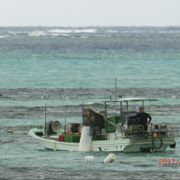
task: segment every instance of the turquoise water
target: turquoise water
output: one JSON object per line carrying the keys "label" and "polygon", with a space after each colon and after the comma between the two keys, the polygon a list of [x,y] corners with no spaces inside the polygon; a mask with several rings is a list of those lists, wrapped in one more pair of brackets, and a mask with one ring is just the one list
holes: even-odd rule
{"label": "turquoise water", "polygon": [[72,59],[67,59],[60,56],[55,58],[54,57],[46,58],[42,55],[35,58],[27,58],[0,59],[0,65],[1,67],[0,76],[4,78],[0,79],[1,88],[71,88],[110,88],[114,86],[114,79],[117,78],[119,87],[124,88],[140,87],[141,88],[145,87],[154,88],[156,87],[161,88],[180,88],[179,78],[180,68],[180,54],[174,55],[169,54],[165,57],[158,54],[143,54],[136,54],[132,57],[117,57],[113,54],[107,58],[99,59],[92,57],[88,59],[82,55],[82,59],[70,58]]}
{"label": "turquoise water", "polygon": [[[180,142],[178,138],[177,143],[177,148],[173,151],[169,151],[161,153],[150,153],[129,154],[117,153],[117,160],[111,164],[101,164],[102,160],[107,156],[107,153],[85,153],[65,152],[47,151],[35,140],[28,136],[28,132],[31,127],[43,125],[44,121],[44,105],[47,104],[47,120],[61,120],[64,124],[64,112],[67,107],[70,114],[67,118],[67,122],[81,122],[81,103],[88,100],[107,99],[114,96],[115,79],[117,79],[117,94],[126,97],[139,97],[143,96],[160,99],[158,102],[148,103],[146,109],[152,116],[153,123],[168,123],[179,127],[180,123],[179,117],[180,113],[180,83],[179,79],[180,69],[180,27],[101,27],[71,28],[37,27],[16,28],[0,27],[0,146],[0,178],[9,179],[72,179],[104,179],[104,175],[110,179],[124,179],[124,177],[131,179],[144,179],[153,174],[155,179],[178,179],[180,170],[180,165],[162,167],[159,163],[160,158],[174,158],[180,161]],[[95,161],[91,163],[85,163],[83,158],[87,155],[94,155]]]}

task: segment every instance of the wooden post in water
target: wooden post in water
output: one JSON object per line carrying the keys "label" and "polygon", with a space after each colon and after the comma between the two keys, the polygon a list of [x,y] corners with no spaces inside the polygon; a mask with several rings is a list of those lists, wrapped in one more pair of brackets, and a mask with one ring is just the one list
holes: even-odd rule
{"label": "wooden post in water", "polygon": [[115,78],[115,101],[117,101],[117,78]]}

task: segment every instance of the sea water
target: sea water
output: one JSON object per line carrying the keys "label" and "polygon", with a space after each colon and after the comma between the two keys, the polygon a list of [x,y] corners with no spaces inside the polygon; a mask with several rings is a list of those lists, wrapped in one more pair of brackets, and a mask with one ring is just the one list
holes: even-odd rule
{"label": "sea water", "polygon": [[[66,122],[81,122],[81,104],[85,101],[92,101],[102,99],[114,98],[115,94],[115,83],[117,88],[116,95],[124,97],[142,97],[158,98],[159,102],[148,103],[146,109],[152,116],[152,123],[168,123],[174,126],[179,126],[180,122],[179,118],[180,112],[180,83],[179,79],[180,69],[180,27],[86,27],[82,28],[48,27],[1,27],[0,30],[0,179],[11,179],[114,179],[179,179],[180,165],[172,165],[162,166],[160,162],[162,158],[174,159],[180,162],[180,142],[178,138],[176,150],[159,153],[146,153],[130,154],[116,153],[116,161],[111,164],[103,164],[102,161],[109,154],[104,152],[94,153],[87,153],[45,150],[37,141],[28,136],[28,132],[31,127],[40,126],[44,126],[44,106],[47,105],[47,120],[60,120],[63,125],[65,124],[65,112],[71,114],[66,117]],[[95,160],[91,163],[84,163],[84,156],[94,156]]]}

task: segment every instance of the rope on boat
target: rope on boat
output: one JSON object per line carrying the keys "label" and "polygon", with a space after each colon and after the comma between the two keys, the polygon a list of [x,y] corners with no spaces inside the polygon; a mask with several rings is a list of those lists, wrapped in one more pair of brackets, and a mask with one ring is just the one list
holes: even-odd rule
{"label": "rope on boat", "polygon": [[106,122],[116,127],[118,126],[118,125],[112,122],[107,120],[107,118],[104,118]]}

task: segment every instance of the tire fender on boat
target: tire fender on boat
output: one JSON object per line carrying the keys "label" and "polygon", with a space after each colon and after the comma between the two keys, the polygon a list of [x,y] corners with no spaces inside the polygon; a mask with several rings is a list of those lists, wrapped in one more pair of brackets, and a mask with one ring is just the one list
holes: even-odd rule
{"label": "tire fender on boat", "polygon": [[[152,149],[153,149],[157,150],[162,148],[163,144],[163,142],[162,137],[158,136],[160,137],[152,137]],[[159,141],[160,143],[160,145],[158,146],[155,145],[155,140],[156,142]]]}

